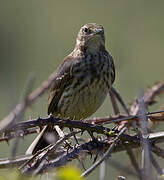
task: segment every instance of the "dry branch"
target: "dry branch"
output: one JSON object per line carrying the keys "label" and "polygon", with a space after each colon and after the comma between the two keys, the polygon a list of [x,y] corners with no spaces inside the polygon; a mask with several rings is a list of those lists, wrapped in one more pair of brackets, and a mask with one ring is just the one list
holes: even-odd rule
{"label": "dry branch", "polygon": [[[144,102],[146,106],[147,109],[148,105],[153,105],[151,104],[155,103],[155,98],[163,93],[164,93],[164,82],[160,82],[158,83],[147,90],[143,97]],[[139,109],[139,105],[136,99],[132,104],[130,108],[130,114],[132,115],[136,115],[138,113]]]}
{"label": "dry branch", "polygon": [[16,118],[26,110],[26,108],[30,106],[30,105],[47,91],[55,80],[56,78],[56,73],[52,73],[47,80],[46,80],[36,89],[27,96],[26,99],[25,99],[16,105],[16,107],[10,112],[8,116],[6,116],[2,121],[1,119],[0,126],[0,131],[2,131],[9,127],[10,125],[11,127],[14,123],[15,118]]}
{"label": "dry branch", "polygon": [[[101,140],[99,140],[98,143],[93,142],[95,141],[91,141],[78,145],[80,146],[75,147],[71,150],[68,152],[64,149],[55,151],[55,154],[53,154],[49,155],[49,159],[55,159],[58,157],[63,156],[63,159],[69,159],[69,157],[73,157],[72,158],[71,160],[76,158],[78,155],[78,154],[90,152],[95,155],[96,151],[95,151],[98,147],[102,147],[102,151],[105,152],[109,146],[110,146],[112,141],[107,141],[109,140],[104,141],[103,139]],[[7,168],[13,166],[18,166],[24,163],[25,162],[30,161],[28,160],[32,158],[36,155],[23,155],[25,156],[19,156],[14,158],[16,159],[10,159],[6,158],[0,159],[0,168]],[[131,141],[129,141],[126,139],[122,139],[121,141],[113,151],[112,153],[114,153],[124,151],[127,149],[125,148],[137,148],[141,147],[140,141],[139,138],[136,138],[132,137],[128,139]],[[151,144],[155,144],[159,143],[164,142],[164,132],[160,132],[162,133],[152,133],[149,135],[149,139]],[[157,147],[157,144],[156,146],[152,145],[151,150],[155,153],[157,153],[160,157],[164,158],[162,151],[162,150]],[[59,158],[58,161],[60,161]],[[162,156],[161,154],[162,152]]]}
{"label": "dry branch", "polygon": [[[26,135],[34,133],[38,133],[40,131],[39,128],[48,124],[58,125],[62,127],[66,127],[71,128],[69,127],[75,128],[79,128],[84,131],[87,130],[88,130],[103,134],[106,134],[106,132],[110,132],[112,130],[111,129],[99,126],[96,126],[97,123],[98,125],[102,124],[117,123],[125,120],[129,122],[129,126],[133,121],[138,121],[139,119],[139,115],[131,116],[121,114],[119,115],[115,115],[111,117],[93,118],[94,119],[85,120],[85,122],[79,121],[73,121],[68,119],[66,120],[59,119],[52,116],[44,118],[39,118],[32,120],[27,121],[16,124],[14,126],[6,128],[4,132],[2,133],[1,131],[0,141],[8,141],[13,138],[18,137],[22,137]],[[164,122],[164,113],[162,113],[163,111],[155,111],[157,112],[147,113],[147,116],[151,121],[156,122]],[[155,114],[161,114],[159,115],[153,115]],[[16,134],[15,132],[19,129]]]}
{"label": "dry branch", "polygon": [[[0,122],[0,141],[9,140],[13,138],[20,137],[33,133],[37,133],[43,126],[48,125],[59,125],[60,127],[75,128],[79,129],[82,131],[97,132],[95,133],[103,135],[95,144],[94,140],[80,144],[75,147],[71,147],[67,148],[60,143],[69,138],[67,136],[59,140],[58,144],[52,144],[34,155],[21,157],[17,157],[14,159],[4,159],[0,160],[0,168],[15,166],[19,166],[23,164],[22,169],[22,173],[33,172],[31,173],[36,174],[41,173],[50,168],[60,167],[66,165],[70,161],[74,159],[78,159],[83,153],[87,154],[91,153],[94,154],[97,150],[101,150],[104,154],[102,158],[97,161],[91,168],[86,171],[83,175],[86,175],[96,168],[101,162],[105,160],[108,154],[120,151],[127,151],[131,161],[136,170],[139,177],[141,177],[140,167],[137,162],[131,149],[141,147],[141,144],[143,144],[143,138],[136,136],[122,133],[127,127],[131,127],[132,123],[140,120],[138,119],[148,119],[154,122],[164,122],[164,111],[159,111],[148,113],[146,113],[147,107],[155,102],[155,97],[163,93],[164,91],[164,82],[158,83],[146,92],[143,97],[143,105],[136,100],[133,103],[130,108],[130,113],[124,102],[122,98],[117,91],[113,87],[112,90],[111,97],[114,109],[115,115],[110,117],[102,118],[94,118],[89,120],[81,121],[74,121],[67,119],[62,119],[56,118],[52,116],[44,118],[39,118],[25,122],[15,123],[15,118],[16,118],[25,111],[25,109],[29,106],[48,89],[56,78],[55,72],[53,73],[46,82],[45,80],[40,87],[34,91],[21,102],[17,105],[15,109],[5,118]],[[159,165],[156,161],[151,153],[152,152],[161,157],[164,158],[164,150],[157,147],[157,143],[164,142],[164,132],[160,132],[156,133],[150,134],[148,138],[150,146],[145,148],[143,145],[143,147],[149,155],[150,160],[160,175],[162,171]],[[102,126],[110,123],[119,123],[119,130],[115,128],[112,129]],[[124,110],[127,115],[120,113],[116,100],[118,100],[122,106]],[[150,168],[147,171],[147,177],[149,176]],[[140,107],[142,111],[138,111]],[[121,133],[118,131],[122,129]],[[58,148],[60,144],[60,149]],[[142,106],[145,105],[145,108]],[[114,145],[117,143],[117,146]],[[148,131],[146,134],[148,135]]]}
{"label": "dry branch", "polygon": [[141,173],[142,179],[149,180],[153,180],[152,168],[151,157],[151,146],[148,137],[148,118],[146,116],[146,109],[144,101],[142,96],[138,98],[139,109],[140,117],[140,122],[139,120],[141,127],[140,136],[142,147],[142,171]]}
{"label": "dry branch", "polygon": [[81,177],[84,177],[91,173],[92,171],[104,161],[109,158],[110,154],[113,150],[118,142],[119,142],[120,138],[120,136],[128,129],[124,128],[119,132],[119,133],[117,137],[115,138],[113,142],[107,150],[100,159],[96,162],[88,169],[83,173],[82,173]]}

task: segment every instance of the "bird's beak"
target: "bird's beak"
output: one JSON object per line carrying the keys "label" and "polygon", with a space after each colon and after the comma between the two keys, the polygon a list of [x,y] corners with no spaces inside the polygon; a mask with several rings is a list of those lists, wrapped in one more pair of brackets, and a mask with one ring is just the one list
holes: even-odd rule
{"label": "bird's beak", "polygon": [[104,31],[101,29],[96,29],[94,32],[94,34],[100,34]]}

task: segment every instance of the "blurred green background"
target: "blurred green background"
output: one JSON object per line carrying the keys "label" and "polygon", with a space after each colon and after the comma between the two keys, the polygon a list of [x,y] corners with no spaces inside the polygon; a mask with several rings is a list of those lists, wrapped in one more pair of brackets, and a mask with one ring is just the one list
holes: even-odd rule
{"label": "blurred green background", "polygon": [[[113,55],[116,67],[116,80],[114,85],[128,104],[138,95],[140,89],[145,89],[156,82],[164,80],[164,34],[164,1],[160,0],[156,1],[152,0],[139,0],[135,1],[129,0],[124,1],[120,0],[114,1],[105,0],[93,1],[89,1],[85,0],[81,1],[70,0],[66,1],[62,0],[30,0],[26,1],[18,0],[11,1],[7,0],[0,0],[0,92],[0,119],[6,116],[19,101],[24,89],[26,80],[31,72],[35,73],[36,79],[34,88],[38,86],[44,80],[58,67],[64,57],[70,53],[74,47],[77,33],[82,25],[91,22],[95,22],[103,25],[105,30],[107,50]],[[26,113],[25,119],[34,118],[41,116],[46,116],[48,92],[36,102]],[[94,116],[106,116],[112,113],[108,97],[105,102]],[[5,143],[0,144],[0,157],[8,156],[10,153],[10,147]],[[19,147],[19,151],[22,155],[32,139],[26,137],[24,141],[21,141],[21,147]],[[116,171],[109,170],[109,174]],[[162,105],[163,100],[158,99]],[[95,173],[89,177],[94,177]],[[117,155],[113,157],[121,157]]]}

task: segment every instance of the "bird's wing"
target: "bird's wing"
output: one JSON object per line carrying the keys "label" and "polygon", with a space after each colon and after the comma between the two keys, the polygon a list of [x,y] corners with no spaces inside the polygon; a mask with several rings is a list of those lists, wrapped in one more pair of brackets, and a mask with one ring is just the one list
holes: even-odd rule
{"label": "bird's wing", "polygon": [[110,65],[111,69],[110,71],[111,73],[111,79],[112,85],[114,83],[115,79],[115,67],[113,57],[110,55],[109,54],[111,62],[111,67]]}
{"label": "bird's wing", "polygon": [[115,67],[113,57],[107,52],[109,51],[105,51],[105,56],[107,57],[109,61],[109,65],[110,71],[109,70],[111,79],[111,84],[113,84],[115,80]]}
{"label": "bird's wing", "polygon": [[73,77],[71,71],[72,73],[72,67],[75,60],[76,59],[71,56],[67,56],[69,57],[66,57],[62,64],[61,64],[57,70],[56,76],[57,74],[56,80],[54,82],[53,86],[51,88],[49,97],[48,102],[48,114],[52,114],[57,110],[57,106],[61,96],[64,90],[71,82]]}

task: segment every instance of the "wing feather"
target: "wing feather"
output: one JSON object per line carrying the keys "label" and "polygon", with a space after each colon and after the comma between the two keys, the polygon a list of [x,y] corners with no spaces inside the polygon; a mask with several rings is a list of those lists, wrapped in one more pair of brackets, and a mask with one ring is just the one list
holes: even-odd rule
{"label": "wing feather", "polygon": [[48,114],[52,114],[57,111],[57,106],[62,94],[64,90],[71,82],[73,77],[71,72],[72,70],[73,63],[75,59],[73,57],[69,56],[68,56],[59,67],[57,70],[57,77],[50,91],[50,93],[48,101]]}
{"label": "wing feather", "polygon": [[115,79],[115,67],[113,58],[110,54],[111,66],[111,79],[112,85],[114,83]]}

